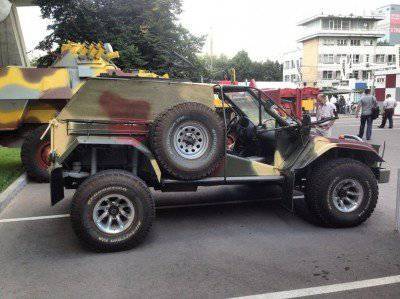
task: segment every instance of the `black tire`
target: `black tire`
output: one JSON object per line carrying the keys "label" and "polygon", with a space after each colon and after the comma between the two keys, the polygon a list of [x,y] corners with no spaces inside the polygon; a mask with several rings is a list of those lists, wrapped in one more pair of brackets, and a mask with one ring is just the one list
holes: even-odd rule
{"label": "black tire", "polygon": [[[354,159],[342,158],[338,158],[330,161],[326,161],[314,167],[311,174],[307,179],[306,192],[306,202],[311,212],[316,218],[322,226],[341,228],[358,226],[369,218],[373,212],[376,206],[378,197],[378,187],[376,179],[370,168],[366,165]],[[350,202],[345,201],[335,205],[334,195],[337,190],[345,193],[350,190],[354,193],[351,188],[357,188],[362,191],[359,200],[355,200],[358,204],[344,212],[342,206],[344,203],[351,204]],[[340,191],[339,185],[347,183],[345,182],[350,182],[345,191]]]}
{"label": "black tire", "polygon": [[[142,180],[128,172],[119,170],[107,170],[98,173],[87,179],[77,190],[73,197],[71,205],[71,216],[72,226],[74,231],[84,246],[91,250],[99,252],[111,252],[125,250],[133,248],[142,242],[148,233],[150,229],[155,216],[155,208],[154,201],[148,188]],[[94,220],[94,211],[96,211],[96,205],[108,196],[124,197],[134,207],[134,211],[131,223],[121,232],[110,233],[101,230]],[[116,222],[116,217],[112,221]],[[118,213],[121,218],[122,214]]]}
{"label": "black tire", "polygon": [[[194,180],[206,177],[213,173],[221,163],[225,154],[225,132],[224,125],[220,117],[212,110],[206,106],[198,103],[188,102],[174,106],[157,117],[154,121],[150,131],[150,145],[156,158],[163,170],[173,177],[184,180]],[[184,131],[184,138],[192,138],[184,141],[177,137],[184,128],[191,128],[186,134]],[[186,158],[184,150],[189,153],[186,155],[190,155],[191,151],[195,152],[193,158]],[[176,142],[183,142],[177,145]]]}
{"label": "black tire", "polygon": [[49,182],[49,174],[48,170],[49,163],[44,158],[45,154],[42,152],[47,150],[50,146],[50,137],[48,132],[42,141],[41,138],[47,128],[47,125],[43,125],[30,132],[24,140],[21,150],[21,160],[29,178],[36,182],[42,183]]}

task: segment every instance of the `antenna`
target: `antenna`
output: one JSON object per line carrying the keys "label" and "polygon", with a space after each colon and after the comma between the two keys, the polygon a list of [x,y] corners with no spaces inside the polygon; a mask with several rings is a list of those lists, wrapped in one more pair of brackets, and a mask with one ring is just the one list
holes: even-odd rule
{"label": "antenna", "polygon": [[214,40],[213,31],[213,27],[210,27],[210,69],[213,70],[213,63],[214,47]]}

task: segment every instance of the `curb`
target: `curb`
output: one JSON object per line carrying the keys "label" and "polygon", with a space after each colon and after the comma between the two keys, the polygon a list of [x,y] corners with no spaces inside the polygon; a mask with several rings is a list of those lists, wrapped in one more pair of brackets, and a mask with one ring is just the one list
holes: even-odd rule
{"label": "curb", "polygon": [[6,189],[1,193],[0,194],[0,213],[3,211],[12,200],[27,184],[27,177],[25,173],[18,178]]}

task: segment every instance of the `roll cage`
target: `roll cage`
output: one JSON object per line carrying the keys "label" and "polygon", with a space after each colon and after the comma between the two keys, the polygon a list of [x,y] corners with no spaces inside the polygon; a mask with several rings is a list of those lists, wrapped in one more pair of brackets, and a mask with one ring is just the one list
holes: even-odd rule
{"label": "roll cage", "polygon": [[236,92],[246,92],[252,96],[254,100],[256,100],[258,104],[258,108],[259,112],[258,117],[259,118],[258,123],[253,124],[257,126],[262,126],[262,111],[263,109],[271,116],[276,120],[280,127],[287,127],[295,125],[299,126],[303,123],[297,118],[288,114],[285,109],[277,104],[265,93],[263,91],[256,88],[245,86],[228,86],[216,85],[214,88],[216,95],[217,93],[224,106],[225,102],[229,106],[240,116],[245,117],[249,116],[230,98],[229,93]]}

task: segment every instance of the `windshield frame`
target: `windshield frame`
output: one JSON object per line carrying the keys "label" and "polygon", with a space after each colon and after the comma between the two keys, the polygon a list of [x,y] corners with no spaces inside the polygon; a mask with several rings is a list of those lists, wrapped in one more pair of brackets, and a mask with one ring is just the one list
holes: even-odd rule
{"label": "windshield frame", "polygon": [[[220,99],[222,102],[226,101],[235,108],[236,112],[243,116],[247,116],[229,97],[226,93],[233,92],[248,92],[258,103],[264,107],[265,111],[275,118],[281,127],[286,127],[293,126],[293,124],[289,122],[284,118],[274,111],[271,107],[274,106],[278,108],[280,112],[284,114],[298,125],[301,125],[301,121],[295,116],[289,115],[287,111],[282,107],[272,100],[271,97],[261,90],[256,88],[246,86],[242,86],[230,85],[229,86],[215,85],[214,88],[219,95],[223,94]],[[259,106],[259,122],[263,121],[262,120],[261,111],[261,106]],[[254,125],[261,125],[259,123]]]}

